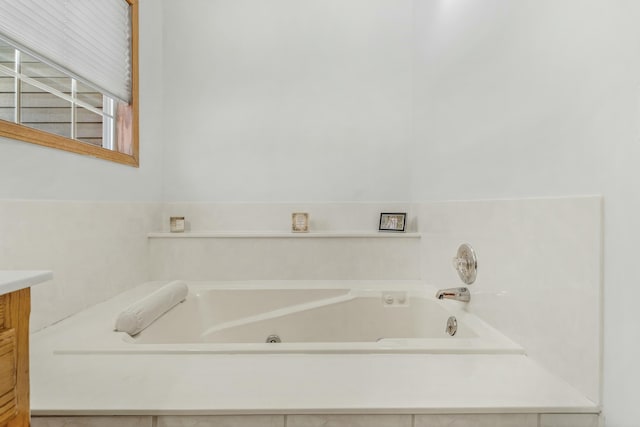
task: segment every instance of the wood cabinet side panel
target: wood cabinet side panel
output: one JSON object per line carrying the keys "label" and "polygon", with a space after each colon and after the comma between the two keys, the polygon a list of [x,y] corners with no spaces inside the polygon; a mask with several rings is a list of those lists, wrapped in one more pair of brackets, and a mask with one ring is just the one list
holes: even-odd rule
{"label": "wood cabinet side panel", "polygon": [[29,328],[30,306],[30,288],[26,288],[21,290],[4,295],[4,328],[11,328],[15,329],[16,337],[16,353],[17,357],[16,364],[16,386],[15,391],[17,402],[17,416],[11,420],[5,425],[8,427],[30,427],[30,411],[29,370]]}

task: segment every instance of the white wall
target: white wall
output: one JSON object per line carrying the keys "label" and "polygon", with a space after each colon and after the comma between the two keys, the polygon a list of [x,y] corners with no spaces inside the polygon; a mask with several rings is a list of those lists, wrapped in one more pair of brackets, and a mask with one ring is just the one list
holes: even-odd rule
{"label": "white wall", "polygon": [[162,76],[161,57],[162,23],[161,4],[156,0],[140,0],[140,7],[140,153],[141,163],[139,169],[102,160],[18,141],[0,138],[0,199],[13,199],[147,201],[157,201],[161,198],[162,150],[162,130],[160,126],[162,109]]}
{"label": "white wall", "polygon": [[411,130],[412,0],[270,0],[190,0],[187,7],[180,0],[165,3],[164,61],[165,101],[165,199],[169,201],[405,201],[409,199],[409,149]]}
{"label": "white wall", "polygon": [[[640,182],[640,145],[638,138],[640,131],[640,32],[637,25],[640,5],[635,1],[614,0],[510,2],[499,0],[443,0],[431,2],[415,2],[415,86],[416,90],[413,200],[437,200],[547,196],[602,193],[605,201],[604,347],[605,355],[603,404],[608,426],[634,426],[640,418],[636,387],[640,380],[640,371],[634,368],[640,347],[635,337],[640,336],[640,327],[636,307],[640,294],[633,272],[637,263],[636,239],[640,232],[640,192],[635,190],[635,183]],[[568,299],[571,295],[556,295]]]}

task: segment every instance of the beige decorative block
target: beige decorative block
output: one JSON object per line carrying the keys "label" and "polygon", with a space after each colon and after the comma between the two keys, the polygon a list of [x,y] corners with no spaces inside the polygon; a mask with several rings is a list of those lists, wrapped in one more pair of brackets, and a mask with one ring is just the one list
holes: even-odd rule
{"label": "beige decorative block", "polygon": [[452,414],[450,415],[416,415],[415,420],[415,427],[538,427],[538,414]]}
{"label": "beige decorative block", "polygon": [[79,416],[77,417],[32,417],[31,422],[31,427],[152,427],[152,416],[88,416]]}
{"label": "beige decorative block", "polygon": [[540,419],[540,427],[599,427],[599,416],[596,414],[541,414]]}
{"label": "beige decorative block", "polygon": [[285,427],[284,416],[280,415],[239,415],[237,416],[159,416],[157,420],[157,427]]}
{"label": "beige decorative block", "polygon": [[411,415],[291,415],[287,417],[287,427],[412,427],[412,419]]}

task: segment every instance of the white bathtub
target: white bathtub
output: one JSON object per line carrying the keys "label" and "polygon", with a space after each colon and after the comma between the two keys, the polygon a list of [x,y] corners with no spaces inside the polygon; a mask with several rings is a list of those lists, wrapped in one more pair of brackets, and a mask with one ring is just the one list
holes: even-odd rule
{"label": "white bathtub", "polygon": [[[189,282],[189,293],[186,300],[169,311],[135,337],[113,331],[113,320],[120,310],[158,287],[159,283],[147,284],[97,307],[98,313],[79,321],[77,327],[85,330],[93,322],[97,330],[85,335],[81,342],[60,343],[55,353],[257,353],[477,353],[524,353],[521,347],[468,311],[464,303],[438,300],[433,297],[436,289],[419,282],[337,281],[289,282],[257,281],[253,282]],[[446,332],[447,320],[452,316],[457,320],[457,332],[452,337]],[[267,338],[277,336],[282,342],[267,344]],[[99,321],[87,319],[94,316],[108,316]]]}

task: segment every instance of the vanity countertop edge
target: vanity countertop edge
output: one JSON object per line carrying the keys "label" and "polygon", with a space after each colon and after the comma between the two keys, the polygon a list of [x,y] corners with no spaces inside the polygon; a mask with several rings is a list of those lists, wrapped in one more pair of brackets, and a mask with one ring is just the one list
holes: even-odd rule
{"label": "vanity countertop edge", "polygon": [[0,270],[0,295],[17,291],[52,279],[53,277],[53,272],[46,270]]}

